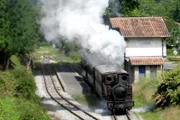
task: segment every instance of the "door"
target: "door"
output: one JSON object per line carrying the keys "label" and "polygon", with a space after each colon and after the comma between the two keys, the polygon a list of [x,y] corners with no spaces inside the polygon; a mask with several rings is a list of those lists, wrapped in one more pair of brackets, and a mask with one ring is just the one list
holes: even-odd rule
{"label": "door", "polygon": [[145,79],[145,66],[139,66],[139,78],[141,81],[144,77]]}
{"label": "door", "polygon": [[150,66],[150,79],[152,79],[156,77],[157,75],[157,66]]}

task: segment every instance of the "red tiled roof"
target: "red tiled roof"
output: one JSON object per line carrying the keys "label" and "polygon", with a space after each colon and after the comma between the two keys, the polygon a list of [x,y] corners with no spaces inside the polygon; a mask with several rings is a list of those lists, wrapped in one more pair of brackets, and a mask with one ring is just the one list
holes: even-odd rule
{"label": "red tiled roof", "polygon": [[163,57],[131,57],[130,60],[131,65],[161,65],[165,62],[164,61]]}
{"label": "red tiled roof", "polygon": [[113,28],[119,28],[121,34],[125,37],[169,37],[168,31],[165,23],[162,17],[118,17],[116,18],[110,18],[110,21]]}

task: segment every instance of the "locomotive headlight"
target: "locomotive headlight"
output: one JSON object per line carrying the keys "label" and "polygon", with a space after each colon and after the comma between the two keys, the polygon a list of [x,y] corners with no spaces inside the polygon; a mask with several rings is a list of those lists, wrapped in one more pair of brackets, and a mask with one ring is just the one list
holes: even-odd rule
{"label": "locomotive headlight", "polygon": [[120,86],[116,86],[113,91],[113,94],[115,98],[116,99],[120,100],[125,98],[127,96],[127,92],[126,88],[123,87],[119,85]]}

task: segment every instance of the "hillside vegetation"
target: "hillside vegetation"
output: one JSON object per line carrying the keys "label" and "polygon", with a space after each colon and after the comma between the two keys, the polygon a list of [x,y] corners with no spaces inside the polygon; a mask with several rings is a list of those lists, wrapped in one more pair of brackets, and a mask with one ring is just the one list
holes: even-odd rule
{"label": "hillside vegetation", "polygon": [[46,114],[46,113],[45,109],[41,106],[39,97],[35,94],[36,88],[34,77],[30,71],[27,71],[25,67],[20,65],[18,60],[15,55],[12,59],[16,64],[14,69],[4,72],[5,71],[0,71],[0,120],[49,120],[49,118]]}
{"label": "hillside vegetation", "polygon": [[180,110],[179,112],[180,106],[180,66],[177,66],[176,68],[170,71],[165,71],[162,76],[163,77],[157,78],[156,78],[153,80],[145,80],[138,83],[134,84],[134,91],[135,108],[138,108],[143,107],[143,111],[139,111],[141,116],[146,120],[179,120],[180,118]]}

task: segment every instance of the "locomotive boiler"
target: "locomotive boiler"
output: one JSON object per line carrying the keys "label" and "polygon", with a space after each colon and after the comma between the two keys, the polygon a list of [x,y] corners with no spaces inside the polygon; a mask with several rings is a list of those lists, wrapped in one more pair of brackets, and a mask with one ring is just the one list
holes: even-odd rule
{"label": "locomotive boiler", "polygon": [[132,85],[130,84],[129,73],[126,71],[120,68],[118,65],[106,64],[101,65],[93,66],[82,56],[81,57],[81,66],[83,69],[82,75],[86,81],[90,83],[94,90],[97,92],[99,96],[107,101],[107,106],[109,110],[114,112],[118,112],[123,111],[124,113],[126,109],[130,110],[134,106],[134,102],[132,99]]}

